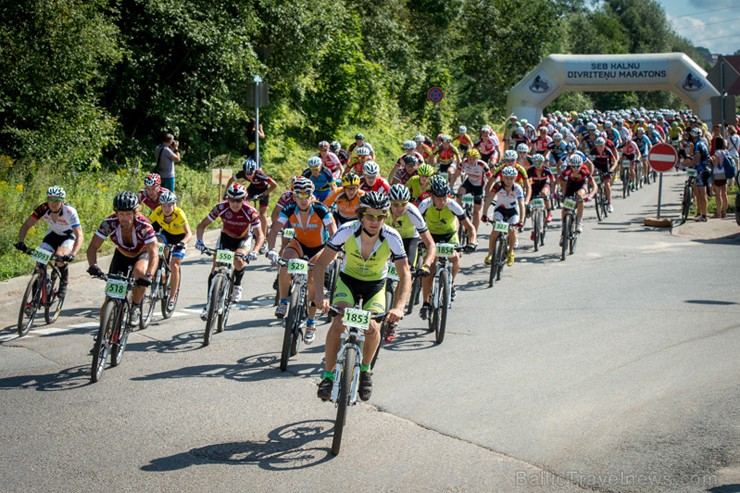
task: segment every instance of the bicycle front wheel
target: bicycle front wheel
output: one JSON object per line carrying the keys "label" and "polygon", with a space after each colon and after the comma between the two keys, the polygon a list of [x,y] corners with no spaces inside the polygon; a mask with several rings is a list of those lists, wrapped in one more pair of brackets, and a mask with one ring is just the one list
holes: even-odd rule
{"label": "bicycle front wheel", "polygon": [[336,456],[340,450],[343,433],[346,420],[346,414],[350,398],[351,386],[355,369],[355,364],[357,355],[353,349],[348,348],[344,354],[344,363],[337,362],[341,364],[342,368],[339,386],[339,391],[337,405],[337,412],[331,450],[331,453]]}
{"label": "bicycle front wheel", "polygon": [[173,299],[175,305],[170,311],[168,308],[168,304],[169,298],[171,294],[171,288],[169,283],[171,274],[165,277],[161,282],[166,284],[163,284],[163,293],[164,295],[161,301],[161,312],[164,319],[169,319],[173,314],[175,310],[179,296],[180,288],[180,280],[178,280],[178,285],[175,291]]}
{"label": "bicycle front wheel", "polygon": [[[498,237],[496,241],[495,241],[493,254],[491,258],[491,262],[489,276],[489,288],[493,286],[497,278],[498,266],[499,250],[501,249],[502,245]],[[499,237],[501,234],[499,232]]]}
{"label": "bicycle front wheel", "polygon": [[219,307],[221,303],[221,293],[224,288],[224,279],[222,275],[217,275],[212,279],[211,292],[211,296],[209,302],[209,306],[205,329],[203,346],[208,346],[210,343],[211,336],[217,322]]}
{"label": "bicycle front wheel", "polygon": [[19,337],[25,336],[29,331],[33,324],[34,319],[39,306],[40,300],[41,284],[42,282],[41,277],[36,271],[31,277],[24,294],[20,308],[17,329]]}
{"label": "bicycle front wheel", "polygon": [[682,199],[682,203],[681,222],[684,223],[686,222],[688,218],[693,197],[693,191],[690,185],[687,182],[684,187],[683,195]]}
{"label": "bicycle front wheel", "polygon": [[57,275],[57,271],[53,270],[50,277],[51,281],[51,289],[49,293],[47,293],[47,298],[44,310],[44,316],[47,324],[52,324],[58,319],[64,302],[64,298],[60,298],[58,295],[61,280],[59,275]]}
{"label": "bicycle front wheel", "polygon": [[539,212],[535,212],[533,215],[533,228],[534,250],[536,253],[539,249],[542,224],[542,214]]}
{"label": "bicycle front wheel", "polygon": [[561,261],[565,261],[568,248],[569,239],[571,227],[572,220],[572,216],[570,214],[566,214],[563,218],[561,237]]}
{"label": "bicycle front wheel", "polygon": [[280,365],[279,366],[281,371],[286,371],[289,359],[291,355],[291,349],[293,345],[294,334],[299,331],[299,327],[301,320],[302,305],[300,295],[300,289],[296,286],[291,293],[290,302],[290,307],[285,320],[285,325],[281,353]]}
{"label": "bicycle front wheel", "polygon": [[107,300],[102,311],[100,324],[93,351],[93,356],[91,368],[91,381],[94,383],[99,381],[104,371],[106,362],[111,350],[111,340],[116,327],[116,308],[117,302],[111,300]]}
{"label": "bicycle front wheel", "polygon": [[508,240],[503,234],[499,234],[498,243],[500,244],[499,251],[499,256],[497,260],[496,279],[498,281],[500,281],[502,272],[506,261],[506,259]]}
{"label": "bicycle front wheel", "polygon": [[120,312],[117,323],[115,325],[116,328],[113,336],[111,350],[111,367],[117,367],[122,361],[129,334],[133,325],[129,323],[128,318],[131,313],[130,305],[123,303]]}
{"label": "bicycle front wheel", "polygon": [[595,208],[598,222],[601,222],[603,218],[603,211],[601,206],[602,202],[602,195],[600,190],[596,195],[595,198]]}
{"label": "bicycle front wheel", "polygon": [[435,340],[436,344],[441,344],[443,341],[445,336],[447,316],[450,302],[451,286],[450,272],[445,269],[440,272],[439,283],[440,281],[438,315],[439,319],[435,325]]}

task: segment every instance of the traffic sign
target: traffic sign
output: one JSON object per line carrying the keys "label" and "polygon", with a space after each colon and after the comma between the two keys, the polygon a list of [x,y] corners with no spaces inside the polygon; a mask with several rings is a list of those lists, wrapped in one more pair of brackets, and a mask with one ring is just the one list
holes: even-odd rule
{"label": "traffic sign", "polygon": [[738,79],[740,78],[740,74],[735,66],[723,57],[721,57],[715,65],[708,73],[706,78],[718,91],[732,94],[730,90]]}
{"label": "traffic sign", "polygon": [[430,88],[427,94],[428,99],[433,103],[438,103],[443,100],[444,96],[443,90],[439,87],[434,86]]}
{"label": "traffic sign", "polygon": [[648,158],[650,166],[657,172],[666,172],[673,168],[678,163],[678,155],[675,149],[670,144],[660,143],[651,148],[648,153]]}

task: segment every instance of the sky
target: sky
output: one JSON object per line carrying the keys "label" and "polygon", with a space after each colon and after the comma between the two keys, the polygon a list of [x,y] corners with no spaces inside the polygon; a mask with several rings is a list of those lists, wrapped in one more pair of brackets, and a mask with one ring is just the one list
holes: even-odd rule
{"label": "sky", "polygon": [[704,46],[712,52],[727,55],[731,55],[740,49],[740,0],[656,0],[664,9],[673,28],[679,35],[688,39],[696,46]]}

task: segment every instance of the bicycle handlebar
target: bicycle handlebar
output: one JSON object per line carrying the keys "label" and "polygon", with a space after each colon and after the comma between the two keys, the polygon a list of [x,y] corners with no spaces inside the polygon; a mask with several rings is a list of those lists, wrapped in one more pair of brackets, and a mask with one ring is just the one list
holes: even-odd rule
{"label": "bicycle handlebar", "polygon": [[[206,248],[202,250],[202,253],[207,255],[210,256],[214,255],[218,250],[217,249],[213,249],[206,247]],[[234,252],[236,258],[239,258],[246,261],[247,257],[247,254],[239,253]]]}
{"label": "bicycle handlebar", "polygon": [[[343,315],[345,308],[334,305],[330,305],[329,309],[329,313],[334,317],[339,315]],[[377,322],[381,322],[386,318],[386,313],[373,314],[371,318]]]}

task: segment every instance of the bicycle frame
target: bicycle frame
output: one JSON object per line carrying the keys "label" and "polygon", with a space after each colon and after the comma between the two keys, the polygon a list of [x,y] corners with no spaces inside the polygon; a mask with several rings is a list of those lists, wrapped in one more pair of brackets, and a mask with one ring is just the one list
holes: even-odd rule
{"label": "bicycle frame", "polygon": [[353,327],[341,334],[341,339],[342,343],[337,356],[337,362],[334,373],[334,383],[332,388],[331,401],[337,403],[339,399],[340,383],[342,373],[345,363],[345,356],[348,351],[355,351],[355,362],[352,371],[352,380],[349,392],[349,405],[355,405],[357,401],[357,395],[360,371],[360,366],[362,359],[362,346],[365,340],[365,334],[363,330]]}

